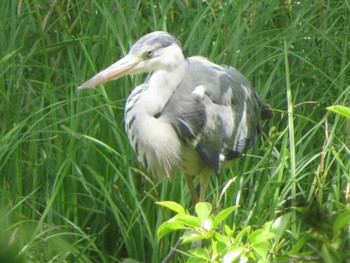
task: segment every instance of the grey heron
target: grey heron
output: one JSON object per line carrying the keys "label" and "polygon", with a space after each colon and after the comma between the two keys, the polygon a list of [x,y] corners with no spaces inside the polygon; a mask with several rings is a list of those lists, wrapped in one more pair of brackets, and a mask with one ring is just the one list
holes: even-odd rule
{"label": "grey heron", "polygon": [[[232,160],[241,156],[245,150],[252,146],[261,132],[261,121],[272,117],[273,113],[269,105],[263,102],[254,91],[246,78],[236,69],[226,66],[217,65],[202,57],[186,57],[180,44],[175,37],[166,32],[157,31],[145,35],[136,42],[126,56],[102,71],[77,88],[80,89],[91,88],[111,80],[130,74],[148,72],[149,74],[145,82],[132,91],[126,102],[125,111],[125,123],[127,135],[140,163],[158,178],[171,178],[180,172],[184,173],[193,202],[204,201],[206,191],[212,170],[217,173]],[[200,190],[199,199],[192,180],[194,175],[198,175],[200,179]]]}

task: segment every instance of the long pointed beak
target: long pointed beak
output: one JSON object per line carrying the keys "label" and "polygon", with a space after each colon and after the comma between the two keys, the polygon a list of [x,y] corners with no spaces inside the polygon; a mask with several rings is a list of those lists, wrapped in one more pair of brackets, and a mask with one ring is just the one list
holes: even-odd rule
{"label": "long pointed beak", "polygon": [[133,72],[136,66],[140,61],[139,57],[129,54],[128,55],[118,61],[107,68],[103,70],[80,86],[78,88],[79,90],[82,89],[92,88],[96,86],[104,83],[108,81],[116,79],[131,73]]}

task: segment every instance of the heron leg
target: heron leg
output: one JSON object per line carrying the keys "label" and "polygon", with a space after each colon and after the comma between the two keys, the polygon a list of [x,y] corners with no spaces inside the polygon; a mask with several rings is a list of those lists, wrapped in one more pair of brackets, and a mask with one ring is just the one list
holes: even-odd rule
{"label": "heron leg", "polygon": [[199,200],[200,202],[204,202],[205,200],[205,195],[208,185],[210,181],[210,175],[211,169],[209,168],[205,168],[201,171],[200,176],[200,195]]}
{"label": "heron leg", "polygon": [[193,180],[191,175],[185,173],[185,176],[188,187],[192,198],[193,205],[195,205],[199,201],[197,192],[194,185]]}

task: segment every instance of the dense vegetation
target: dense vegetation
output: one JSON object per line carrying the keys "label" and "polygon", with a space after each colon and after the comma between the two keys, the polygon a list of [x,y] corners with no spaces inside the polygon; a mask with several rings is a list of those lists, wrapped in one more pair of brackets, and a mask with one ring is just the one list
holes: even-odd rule
{"label": "dense vegetation", "polygon": [[[182,43],[187,54],[204,56],[217,63],[231,65],[246,75],[262,98],[273,106],[275,118],[264,125],[264,134],[253,149],[218,176],[212,177],[207,200],[214,208],[214,214],[234,205],[238,207],[224,221],[226,225],[236,229],[232,235],[248,227],[254,230],[263,228],[265,223],[285,215],[290,219],[283,229],[279,241],[269,253],[267,260],[331,262],[350,262],[349,204],[350,200],[350,121],[345,117],[326,111],[327,107],[337,104],[350,106],[350,6],[348,1],[323,0],[311,1],[187,1],[174,0],[144,1],[137,0],[123,1],[37,1],[20,0],[0,2],[0,226],[0,262],[119,262],[128,257],[142,262],[158,262],[165,257],[183,232],[178,231],[157,239],[158,226],[173,216],[173,212],[156,205],[157,201],[175,201],[193,213],[194,209],[183,177],[179,176],[171,182],[159,181],[151,176],[137,163],[124,131],[123,107],[127,96],[132,88],[142,82],[144,76],[127,77],[89,91],[77,92],[77,86],[127,53],[131,45],[140,37],[149,31],[164,30],[176,36]],[[186,253],[177,253],[174,262],[183,262],[189,257]],[[185,252],[190,248],[188,244],[179,248]]]}

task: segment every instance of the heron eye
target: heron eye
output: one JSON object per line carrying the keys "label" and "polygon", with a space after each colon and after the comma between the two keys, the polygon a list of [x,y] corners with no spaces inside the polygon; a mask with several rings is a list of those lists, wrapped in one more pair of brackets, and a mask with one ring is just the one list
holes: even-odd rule
{"label": "heron eye", "polygon": [[146,52],[147,56],[151,57],[152,55],[153,57],[154,51],[155,50],[149,50]]}

